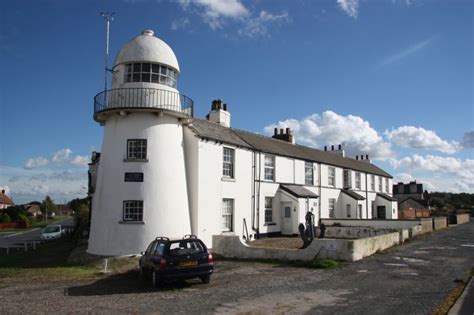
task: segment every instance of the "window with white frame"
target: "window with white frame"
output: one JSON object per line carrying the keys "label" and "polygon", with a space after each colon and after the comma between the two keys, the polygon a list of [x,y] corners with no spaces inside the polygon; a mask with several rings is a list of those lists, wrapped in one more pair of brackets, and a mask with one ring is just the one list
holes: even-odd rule
{"label": "window with white frame", "polygon": [[123,202],[123,221],[143,221],[143,201],[141,200],[127,200]]}
{"label": "window with white frame", "polygon": [[305,184],[308,185],[314,185],[314,171],[313,164],[314,163],[305,161]]}
{"label": "window with white frame", "polygon": [[175,70],[169,67],[163,65],[151,63],[130,63],[125,65],[125,82],[143,82],[158,83],[170,86],[171,87],[176,88],[177,84],[177,80],[178,74]]}
{"label": "window with white frame", "polygon": [[265,197],[265,223],[272,223],[273,221],[273,198],[271,197]]}
{"label": "window with white frame", "polygon": [[358,206],[358,218],[361,219],[362,219],[362,206],[360,203]]}
{"label": "window with white frame", "polygon": [[351,218],[351,205],[349,204],[346,205],[346,210],[347,218]]}
{"label": "window with white frame", "polygon": [[264,164],[265,168],[264,172],[264,176],[265,180],[274,181],[275,179],[275,157],[273,156],[265,155]]}
{"label": "window with white frame", "polygon": [[335,186],[335,168],[333,167],[328,167],[328,185],[331,186]]}
{"label": "window with white frame", "polygon": [[355,188],[357,189],[361,189],[361,174],[360,172],[356,172],[355,175]]}
{"label": "window with white frame", "polygon": [[379,176],[378,179],[379,184],[378,185],[378,190],[381,192],[383,192],[383,190],[382,177]]}
{"label": "window with white frame", "polygon": [[352,187],[351,176],[351,170],[346,169],[344,170],[343,171],[343,187],[346,188],[350,188]]}
{"label": "window with white frame", "polygon": [[385,178],[385,192],[388,193],[389,193],[389,179],[387,178]]}
{"label": "window with white frame", "polygon": [[232,199],[223,199],[222,204],[222,232],[229,232],[233,231],[233,222],[234,204],[234,200]]}
{"label": "window with white frame", "polygon": [[128,140],[127,141],[127,159],[146,159],[147,157],[147,140],[145,139],[130,139]]}
{"label": "window with white frame", "polygon": [[230,148],[224,147],[223,150],[223,176],[229,178],[234,178],[234,162],[235,150]]}
{"label": "window with white frame", "polygon": [[332,198],[329,198],[328,202],[329,218],[334,218],[335,216],[335,207],[336,199]]}
{"label": "window with white frame", "polygon": [[373,175],[371,175],[371,191],[375,191],[375,176]]}

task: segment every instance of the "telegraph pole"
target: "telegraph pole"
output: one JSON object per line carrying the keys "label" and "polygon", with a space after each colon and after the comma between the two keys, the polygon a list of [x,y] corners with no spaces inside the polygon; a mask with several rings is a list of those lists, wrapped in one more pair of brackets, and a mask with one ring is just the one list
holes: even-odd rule
{"label": "telegraph pole", "polygon": [[113,21],[113,15],[116,13],[112,12],[101,12],[101,16],[105,18],[106,24],[106,44],[105,59],[105,63],[104,84],[104,91],[107,91],[107,83],[108,71],[110,71],[108,67],[108,61],[109,41],[110,25],[110,21]]}

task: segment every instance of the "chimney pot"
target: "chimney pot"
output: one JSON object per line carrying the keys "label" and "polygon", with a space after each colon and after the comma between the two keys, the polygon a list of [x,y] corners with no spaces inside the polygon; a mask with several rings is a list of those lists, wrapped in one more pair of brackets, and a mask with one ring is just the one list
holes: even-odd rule
{"label": "chimney pot", "polygon": [[280,134],[284,135],[282,134],[284,134],[284,130],[282,127],[280,130]]}
{"label": "chimney pot", "polygon": [[358,154],[357,156],[356,154],[356,160],[360,159],[359,158]]}
{"label": "chimney pot", "polygon": [[286,130],[286,134],[292,134],[290,132],[290,128],[287,127]]}
{"label": "chimney pot", "polygon": [[5,194],[5,190],[3,188],[2,190],[2,194]]}
{"label": "chimney pot", "polygon": [[340,150],[342,150],[342,145],[340,143],[338,146],[339,151]]}
{"label": "chimney pot", "polygon": [[324,151],[327,151],[327,146],[324,146]]}
{"label": "chimney pot", "polygon": [[275,127],[274,130],[274,135],[277,135],[278,133],[278,128]]}
{"label": "chimney pot", "polygon": [[331,145],[331,151],[334,151],[334,145]]}
{"label": "chimney pot", "polygon": [[366,159],[368,160],[369,159],[369,155],[366,155]]}
{"label": "chimney pot", "polygon": [[223,110],[226,111],[227,111],[227,105],[225,102],[223,105]]}

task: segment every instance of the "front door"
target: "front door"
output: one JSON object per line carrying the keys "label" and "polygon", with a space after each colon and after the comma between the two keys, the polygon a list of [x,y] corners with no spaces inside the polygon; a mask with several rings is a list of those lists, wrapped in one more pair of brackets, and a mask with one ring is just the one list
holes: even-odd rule
{"label": "front door", "polygon": [[384,206],[378,206],[377,209],[377,218],[380,219],[386,219],[386,207]]}
{"label": "front door", "polygon": [[292,203],[290,202],[282,202],[281,204],[282,218],[282,229],[281,233],[284,235],[292,235],[293,233],[292,209]]}

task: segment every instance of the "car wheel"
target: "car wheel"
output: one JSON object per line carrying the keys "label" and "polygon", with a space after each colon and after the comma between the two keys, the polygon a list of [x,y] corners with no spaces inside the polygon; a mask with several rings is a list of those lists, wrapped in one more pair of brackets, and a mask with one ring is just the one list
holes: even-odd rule
{"label": "car wheel", "polygon": [[210,277],[212,276],[208,275],[206,275],[201,277],[200,276],[201,281],[205,284],[209,283],[210,281]]}
{"label": "car wheel", "polygon": [[158,287],[159,285],[159,278],[155,270],[153,270],[152,275],[152,283],[153,287]]}

